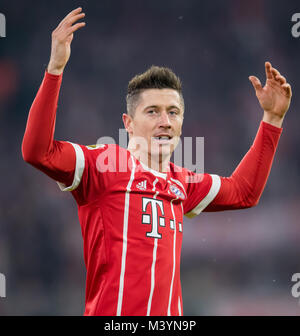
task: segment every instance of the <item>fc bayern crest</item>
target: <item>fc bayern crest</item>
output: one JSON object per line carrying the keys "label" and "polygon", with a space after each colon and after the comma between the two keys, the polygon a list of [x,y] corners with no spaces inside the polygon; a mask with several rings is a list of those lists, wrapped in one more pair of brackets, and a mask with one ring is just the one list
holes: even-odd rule
{"label": "fc bayern crest", "polygon": [[183,193],[182,193],[178,187],[173,184],[171,184],[169,188],[172,193],[173,194],[179,198],[184,199],[185,199],[185,197]]}

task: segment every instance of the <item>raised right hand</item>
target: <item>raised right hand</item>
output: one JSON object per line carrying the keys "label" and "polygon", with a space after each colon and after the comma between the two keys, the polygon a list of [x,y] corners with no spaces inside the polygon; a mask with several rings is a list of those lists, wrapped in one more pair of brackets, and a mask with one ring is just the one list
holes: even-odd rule
{"label": "raised right hand", "polygon": [[68,61],[70,56],[71,50],[70,46],[73,39],[73,33],[82,27],[85,26],[85,22],[80,22],[75,24],[75,22],[84,17],[86,13],[81,13],[82,9],[83,8],[79,7],[68,14],[59,24],[56,29],[52,32],[52,36],[51,53],[50,60],[47,69],[48,73],[59,75],[62,73]]}

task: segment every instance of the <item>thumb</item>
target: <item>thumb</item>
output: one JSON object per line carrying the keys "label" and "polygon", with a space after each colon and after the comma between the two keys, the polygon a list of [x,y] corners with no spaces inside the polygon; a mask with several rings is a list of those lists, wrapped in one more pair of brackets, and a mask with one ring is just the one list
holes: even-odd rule
{"label": "thumb", "polygon": [[253,76],[249,76],[249,80],[250,80],[256,92],[257,91],[258,91],[262,90],[262,86],[260,81],[257,77]]}

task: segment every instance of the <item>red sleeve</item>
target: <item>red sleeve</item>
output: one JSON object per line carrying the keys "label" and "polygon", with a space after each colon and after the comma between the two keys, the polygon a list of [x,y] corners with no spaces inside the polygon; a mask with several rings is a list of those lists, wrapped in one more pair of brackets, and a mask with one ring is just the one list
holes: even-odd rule
{"label": "red sleeve", "polygon": [[230,177],[220,177],[221,183],[219,191],[215,197],[203,211],[212,211],[231,210],[251,207],[257,205],[266,184],[269,175],[279,139],[282,132],[282,128],[279,128],[265,122],[261,121],[260,125],[253,144],[238,166]]}
{"label": "red sleeve", "polygon": [[68,185],[72,184],[76,161],[76,157],[74,149],[70,143],[63,141],[58,141],[54,140],[54,136],[56,116],[56,112],[60,88],[62,80],[62,74],[58,76],[50,74],[46,71],[41,85],[31,107],[28,118],[25,132],[22,144],[22,151],[23,159],[55,180]]}
{"label": "red sleeve", "polygon": [[183,203],[184,214],[188,217],[193,217],[197,215],[211,202],[213,198],[219,190],[211,175],[206,173],[204,174],[196,174],[190,171],[187,171],[187,176],[184,181],[187,183],[186,194],[187,196]]}
{"label": "red sleeve", "polygon": [[[73,186],[66,187],[58,183],[62,191],[71,191],[78,205],[82,206],[99,198],[105,190],[107,186],[107,171],[102,171],[100,165],[100,160],[102,164],[102,158],[109,160],[109,156],[113,151],[112,149],[113,145],[107,145],[101,144],[86,146],[73,144],[73,146],[77,146],[76,151],[76,166]],[[116,155],[112,156],[116,158]]]}

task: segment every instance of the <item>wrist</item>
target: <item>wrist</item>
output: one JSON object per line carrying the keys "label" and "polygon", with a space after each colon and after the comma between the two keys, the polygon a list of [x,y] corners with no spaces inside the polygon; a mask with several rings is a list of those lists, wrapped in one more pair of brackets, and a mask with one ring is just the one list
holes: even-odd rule
{"label": "wrist", "polygon": [[264,110],[264,115],[262,120],[265,122],[277,127],[280,128],[282,127],[282,123],[283,123],[284,116],[282,117],[277,116],[265,111]]}
{"label": "wrist", "polygon": [[46,69],[49,74],[57,75],[61,75],[63,72],[64,71],[64,67],[60,67],[56,66],[50,62],[49,63],[47,67],[47,69]]}

